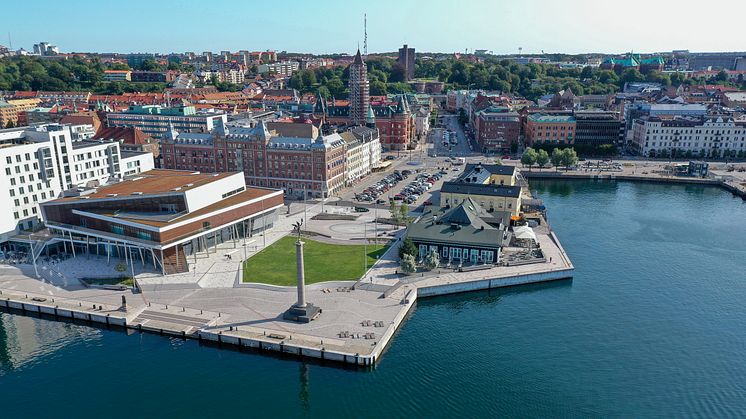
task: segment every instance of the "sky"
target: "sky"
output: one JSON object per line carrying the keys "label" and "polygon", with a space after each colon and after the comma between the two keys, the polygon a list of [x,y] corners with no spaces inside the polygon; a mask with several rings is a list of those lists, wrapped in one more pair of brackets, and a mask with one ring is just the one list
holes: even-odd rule
{"label": "sky", "polygon": [[367,13],[368,53],[396,51],[404,42],[419,52],[462,52],[466,49],[486,49],[496,54],[537,53],[545,52],[580,53],[664,52],[679,49],[694,51],[745,51],[746,47],[742,20],[746,13],[746,0],[733,0],[705,3],[688,0],[512,0],[345,0],[287,1],[184,0],[70,1],[48,0],[6,0],[0,8],[0,45],[9,46],[8,33],[14,48],[32,49],[34,43],[47,41],[58,46],[61,52],[157,52],[268,50],[314,53],[354,53],[358,45],[363,46],[363,16]]}

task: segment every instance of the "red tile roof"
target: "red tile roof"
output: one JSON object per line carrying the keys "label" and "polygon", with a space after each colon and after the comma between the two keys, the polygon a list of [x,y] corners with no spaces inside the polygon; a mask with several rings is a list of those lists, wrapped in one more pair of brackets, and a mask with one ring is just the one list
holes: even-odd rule
{"label": "red tile roof", "polygon": [[135,145],[140,145],[149,144],[151,141],[151,137],[138,128],[114,127],[103,127],[97,131],[94,137],[95,139],[122,140],[124,144]]}

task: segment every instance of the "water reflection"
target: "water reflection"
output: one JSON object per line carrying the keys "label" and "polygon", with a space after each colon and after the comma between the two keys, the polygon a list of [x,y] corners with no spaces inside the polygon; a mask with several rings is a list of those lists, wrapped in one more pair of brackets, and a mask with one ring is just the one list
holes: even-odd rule
{"label": "water reflection", "polygon": [[514,295],[557,292],[562,292],[569,291],[572,285],[572,278],[554,281],[500,288],[434,297],[418,300],[417,305],[422,307],[429,306],[444,305],[453,310],[461,310],[466,307],[475,305],[484,306],[497,305],[503,298]]}
{"label": "water reflection", "polygon": [[310,410],[309,383],[310,383],[309,377],[310,373],[308,363],[302,362],[299,367],[300,375],[300,387],[299,396],[300,404],[302,408],[305,412],[309,412]]}
{"label": "water reflection", "polygon": [[69,345],[101,339],[101,331],[88,327],[18,315],[13,315],[6,313],[0,313],[0,375],[32,365],[41,361],[52,354]]}

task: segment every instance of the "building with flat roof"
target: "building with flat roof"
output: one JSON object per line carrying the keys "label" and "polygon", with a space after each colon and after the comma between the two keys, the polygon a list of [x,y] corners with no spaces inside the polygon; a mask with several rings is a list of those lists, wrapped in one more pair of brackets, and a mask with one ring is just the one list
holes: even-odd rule
{"label": "building with flat roof", "polygon": [[162,137],[168,130],[170,125],[179,132],[190,133],[209,133],[214,129],[217,120],[227,123],[227,114],[219,112],[200,112],[193,106],[166,107],[158,105],[148,105],[140,106],[132,105],[127,111],[107,113],[107,127],[135,127],[140,129],[145,133],[157,139]]}
{"label": "building with flat roof", "polygon": [[91,253],[124,260],[128,267],[134,262],[151,265],[164,274],[188,272],[190,268],[190,255],[196,261],[198,253],[205,252],[221,243],[249,236],[272,227],[276,217],[276,212],[283,204],[282,191],[267,189],[246,187],[243,175],[237,172],[213,173],[167,170],[152,170],[99,187],[71,190],[63,197],[42,204],[41,210],[47,227],[54,233],[59,234],[75,254]]}
{"label": "building with flat roof", "polygon": [[506,107],[489,107],[489,108],[477,111],[475,115],[475,138],[483,153],[497,153],[510,151],[512,144],[518,145],[520,139],[521,123],[520,114],[511,111]]}
{"label": "building with flat roof", "polygon": [[131,81],[132,71],[130,70],[105,70],[103,77],[105,81],[115,82],[117,81],[122,82],[127,81]]}
{"label": "building with flat roof", "polygon": [[19,126],[19,116],[23,113],[28,111],[38,106],[41,100],[37,98],[32,98],[30,99],[10,99],[6,101],[0,99],[0,129],[6,127],[10,121],[10,123],[15,126]]}
{"label": "building with flat roof", "polygon": [[39,204],[58,197],[63,191],[80,186],[101,184],[131,174],[152,169],[154,164],[152,153],[126,153],[121,150],[117,141],[74,139],[72,133],[76,126],[54,124],[0,130],[0,183],[0,194],[8,199],[0,199],[0,244],[21,231],[34,229],[40,220]]}
{"label": "building with flat roof", "polygon": [[527,117],[526,121],[525,138],[528,145],[540,144],[563,145],[571,145],[575,143],[576,120],[574,116],[562,115],[538,114],[532,114]]}
{"label": "building with flat roof", "polygon": [[443,182],[440,192],[440,201],[439,205],[443,207],[456,205],[468,198],[472,199],[488,211],[501,211],[508,212],[514,216],[519,216],[521,208],[522,188],[517,181],[517,172],[514,166],[500,165],[467,164],[463,172],[455,180]]}
{"label": "building with flat roof", "polygon": [[618,144],[623,139],[621,130],[622,125],[618,112],[592,111],[575,111],[574,114],[576,121],[576,128],[575,145],[595,146],[606,144]]}

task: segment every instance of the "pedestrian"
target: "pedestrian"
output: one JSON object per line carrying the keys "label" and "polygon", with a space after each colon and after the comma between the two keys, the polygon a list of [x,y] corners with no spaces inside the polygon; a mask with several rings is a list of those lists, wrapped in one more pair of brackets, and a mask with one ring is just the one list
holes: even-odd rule
{"label": "pedestrian", "polygon": [[550,263],[551,263],[553,258],[550,256]]}

